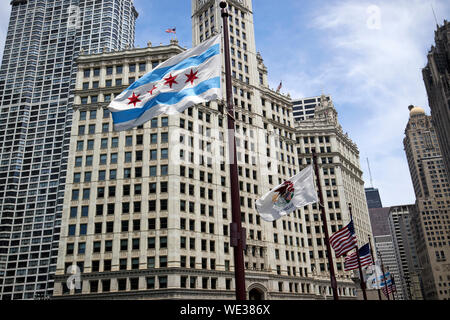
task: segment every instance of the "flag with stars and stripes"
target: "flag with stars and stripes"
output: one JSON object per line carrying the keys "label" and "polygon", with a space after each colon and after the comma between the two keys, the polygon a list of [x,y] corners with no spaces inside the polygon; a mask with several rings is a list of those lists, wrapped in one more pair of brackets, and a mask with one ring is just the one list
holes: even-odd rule
{"label": "flag with stars and stripes", "polygon": [[280,81],[280,83],[278,87],[277,88],[276,92],[280,92],[280,91],[282,87],[282,81]]}
{"label": "flag with stars and stripes", "polygon": [[385,296],[394,292],[397,292],[395,282],[393,277],[391,273],[389,271],[385,273],[384,277],[382,276],[383,279],[381,281],[380,286]]}
{"label": "flag with stars and stripes", "polygon": [[387,296],[392,293],[397,291],[395,285],[391,279],[390,279],[386,281],[386,285],[382,286],[382,289],[381,289],[385,296]]}
{"label": "flag with stars and stripes", "polygon": [[356,248],[357,244],[356,236],[353,221],[352,219],[349,224],[332,235],[329,240],[330,244],[334,250],[337,258],[350,251],[351,250]]}
{"label": "flag with stars and stripes", "polygon": [[218,99],[222,99],[221,80],[222,63],[221,52],[221,35],[217,35],[195,47],[179,54],[167,60],[132,84],[111,102],[107,109],[111,110],[114,126],[114,131],[121,131],[128,130],[143,124],[155,117],[162,114],[173,114],[180,112],[193,105]]}
{"label": "flag with stars and stripes", "polygon": [[[365,244],[367,245],[362,246],[358,251],[360,259],[361,267],[369,266],[369,265],[373,264],[369,244]],[[347,271],[353,270],[358,268],[358,260],[356,255],[356,251],[346,257],[344,263],[344,270]]]}

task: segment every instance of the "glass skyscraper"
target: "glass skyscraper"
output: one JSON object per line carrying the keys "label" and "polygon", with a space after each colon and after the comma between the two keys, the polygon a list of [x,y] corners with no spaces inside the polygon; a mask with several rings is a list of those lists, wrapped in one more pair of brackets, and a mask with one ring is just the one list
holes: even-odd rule
{"label": "glass skyscraper", "polygon": [[[302,121],[306,119],[313,119],[314,117],[316,107],[320,105],[321,100],[321,96],[315,96],[317,97],[296,99],[292,100],[293,106],[293,115],[295,121]],[[331,101],[331,96],[327,95],[326,96],[327,101]]]}
{"label": "glass skyscraper", "polygon": [[381,208],[383,207],[382,204],[378,189],[371,187],[369,188],[365,188],[365,192],[367,201],[368,208],[370,209],[377,208]]}
{"label": "glass skyscraper", "polygon": [[[73,93],[77,70],[75,60],[80,54],[119,50],[134,46],[135,22],[138,15],[131,0],[13,0],[10,19],[0,72],[0,268],[0,299],[35,299],[51,296],[53,292],[53,281],[56,264],[68,158],[72,116]],[[101,70],[93,69],[94,75]]]}

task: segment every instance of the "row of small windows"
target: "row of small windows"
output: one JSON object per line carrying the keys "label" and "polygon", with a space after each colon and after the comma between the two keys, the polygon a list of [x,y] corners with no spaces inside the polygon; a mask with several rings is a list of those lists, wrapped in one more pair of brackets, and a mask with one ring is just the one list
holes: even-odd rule
{"label": "row of small windows", "polygon": [[[134,238],[130,241],[127,239],[121,239],[119,243],[120,251],[136,250],[140,250],[140,246],[141,238]],[[92,253],[109,252],[113,251],[113,240],[105,240],[103,246],[103,252],[102,249],[102,241],[94,241],[92,245]],[[168,240],[167,236],[160,236],[158,244],[159,244],[158,249],[164,249],[168,247]],[[78,255],[86,254],[86,242],[78,242],[76,251]],[[67,243],[66,250],[66,255],[75,255],[75,243]],[[147,249],[156,249],[156,237],[149,237],[147,241]],[[101,234],[102,223],[95,224],[95,234]],[[128,223],[125,229],[122,223],[122,227],[128,232]],[[210,249],[214,249],[213,244]],[[141,229],[134,229],[135,231]],[[129,222],[127,221],[121,221],[124,222]],[[139,266],[139,263],[136,264]],[[139,222],[141,221],[135,220]]]}
{"label": "row of small windows", "polygon": [[[98,116],[97,117],[98,114],[97,110],[93,110],[87,111],[81,110],[79,113],[79,121],[94,120],[96,120]],[[102,118],[104,119],[108,119],[110,118],[111,112],[107,109],[102,109]],[[153,128],[157,128],[159,124],[159,118],[153,118],[151,121],[151,127]],[[161,117],[161,127],[167,127],[168,125],[168,117]]]}
{"label": "row of small windows", "polygon": [[[196,207],[199,207],[201,216],[214,217],[214,206],[184,200],[180,200],[180,212],[196,213]],[[121,215],[127,215],[131,213],[137,214],[142,212],[142,201],[127,202],[125,198],[121,205]],[[105,211],[107,215],[114,215],[117,207],[115,203],[110,203],[106,204],[96,204],[93,212],[97,217],[104,216]],[[161,199],[159,200],[148,200],[147,212],[168,211],[168,199]],[[85,205],[81,206],[73,206],[70,208],[69,219],[76,219],[79,215],[82,217],[88,217],[90,213],[90,206]],[[248,223],[253,224],[260,225],[260,217],[256,214],[256,220],[253,219],[253,214],[248,214]],[[130,196],[131,190],[131,185],[125,185],[123,188],[124,197]],[[107,189],[110,197],[115,197],[116,193],[116,186],[111,186]],[[106,189],[105,187],[98,187],[99,198],[104,198]],[[161,182],[161,194],[167,193],[167,182]],[[180,229],[186,229],[186,218],[180,218]],[[228,219],[228,209],[222,208],[222,219]],[[135,185],[135,195],[138,195],[142,192],[141,185]],[[149,194],[156,194],[156,182],[151,188]],[[246,215],[243,211],[241,214],[241,222],[246,223]],[[222,193],[222,202],[226,203],[226,193]],[[190,230],[193,230],[194,220],[190,222]],[[149,227],[154,226],[154,221],[149,220]],[[331,220],[334,220],[334,213],[329,213]],[[206,232],[205,228],[202,221],[201,231]],[[113,226],[107,228],[108,232],[112,232]],[[84,232],[88,225],[84,225],[81,231]],[[209,199],[212,199],[212,193],[208,192]],[[228,231],[224,229],[224,234],[228,236]],[[340,213],[336,213],[337,216],[340,220]],[[241,198],[241,206],[243,203],[243,198]],[[251,202],[249,202],[249,208],[251,208]],[[203,198],[206,198],[206,192]],[[300,231],[302,229],[300,223]],[[75,232],[75,229],[70,232]],[[72,228],[76,227],[74,224]],[[122,229],[122,231],[128,231],[126,230]]]}
{"label": "row of small windows", "polygon": [[[124,278],[115,280],[117,284],[117,291],[126,291],[128,287],[130,290],[139,290],[139,278]],[[89,280],[89,293],[98,293],[100,289],[99,284],[100,282],[101,286],[101,292],[111,292],[111,279],[106,279],[102,280]],[[146,277],[146,289],[152,289],[158,288],[160,289],[167,288],[167,276],[160,276],[156,277]],[[66,285],[62,283],[63,290],[63,294],[68,294],[71,292]],[[78,294],[82,292],[82,284],[80,289],[75,289],[73,293]],[[154,280],[157,279],[157,282]],[[154,284],[157,283],[157,285]]]}
{"label": "row of small windows", "polygon": [[[97,204],[95,207],[95,217],[104,216],[106,210],[107,215],[114,215],[116,206],[113,202],[106,205],[102,204]],[[76,219],[81,213],[81,217],[89,217],[89,206],[71,206],[69,214],[70,219]],[[142,201],[127,202],[125,201],[121,204],[122,210],[122,214],[126,215],[130,213],[132,203],[134,213],[140,213],[141,211]],[[214,206],[204,204],[200,202],[200,213],[203,217],[208,214],[209,218],[214,216]],[[157,200],[148,200],[148,212],[156,212],[157,208]],[[159,204],[159,208],[162,210],[167,210],[168,203],[166,199],[160,199]],[[189,209],[193,214],[195,211],[196,202],[188,201]],[[185,218],[180,218],[180,228],[187,230]],[[133,231],[140,230],[140,220],[135,220]],[[180,200],[181,211],[185,211],[187,202],[184,200]],[[224,219],[228,219],[228,212],[226,208],[222,208],[222,216]],[[195,227],[195,220],[189,220],[189,229],[193,231]],[[122,231],[128,231],[128,222],[122,222]],[[249,223],[253,223],[253,215],[249,213]],[[149,226],[151,227],[155,225],[155,220],[149,221]],[[256,216],[256,224],[260,225],[260,220],[259,216]],[[202,233],[206,231],[206,227],[204,227],[202,221],[201,228]],[[245,213],[242,213],[242,222],[245,222]],[[161,226],[166,225],[167,221],[166,220],[161,222]],[[111,227],[107,227],[107,230],[113,230],[112,224]],[[228,231],[224,231],[224,235],[228,235]],[[167,182],[165,182],[165,188],[167,188]],[[126,229],[124,229],[124,223],[126,223]],[[162,193],[166,193],[167,191],[162,191]]]}
{"label": "row of small windows", "polygon": [[[168,284],[168,276],[149,276],[144,278],[143,287],[140,283],[140,277],[94,280],[89,280],[89,282],[82,282],[80,288],[74,289],[73,293],[77,294],[84,293],[92,293],[124,291],[133,291],[144,289],[150,290],[167,288]],[[180,280],[179,284],[180,288],[187,288],[196,289],[196,288],[217,290],[218,279],[212,277],[180,276]],[[310,284],[292,282],[288,282],[288,288],[285,289],[285,283],[279,280],[278,285],[278,292],[284,292],[287,290],[291,293],[310,293],[311,289]],[[354,296],[355,292],[348,288],[338,288],[338,295],[349,295]],[[232,280],[230,279],[225,279],[225,290],[231,290]],[[71,292],[65,284],[66,283],[61,283],[63,290],[63,294],[70,294]],[[331,288],[324,288],[319,291],[330,294],[331,296]],[[85,283],[89,285],[86,292],[83,288],[83,284]],[[113,284],[115,289],[113,289],[112,284]]]}
{"label": "row of small windows", "polygon": [[[113,279],[91,280],[89,281],[88,293],[101,293],[116,291],[138,290],[143,289],[151,290],[156,289],[162,289],[167,288],[168,282],[167,276],[149,276],[144,278],[144,287],[140,286],[140,280],[138,277],[134,278],[123,278]],[[217,290],[218,279],[213,277],[180,276],[179,288],[189,288],[193,289],[197,288]],[[226,279],[225,284],[225,290],[231,290],[232,279]],[[61,283],[63,290],[63,294],[68,294],[71,293],[65,283]],[[73,293],[78,294],[84,292],[82,282],[79,289],[74,289]],[[114,291],[112,287],[112,283],[116,288]],[[200,285],[200,279],[201,281],[201,288]]]}
{"label": "row of small windows", "polygon": [[[108,149],[108,145],[109,147],[114,149],[119,147],[119,137],[112,137],[111,139],[105,138],[100,139],[100,149]],[[133,139],[133,136],[126,136],[125,141],[125,147],[139,146],[143,145],[143,135],[136,135],[136,139]],[[80,139],[77,143],[76,151],[81,151],[85,150],[94,150],[95,140],[89,140],[85,141]],[[159,143],[163,144],[168,143],[169,141],[167,132],[163,132],[160,135]],[[158,134],[150,134],[150,144],[158,144]],[[142,151],[136,151],[136,158],[139,158],[139,156],[142,156]],[[152,150],[152,154],[155,150]]]}
{"label": "row of small windows", "polygon": [[[168,165],[159,165],[159,175],[158,172],[158,166],[149,166],[149,177],[164,176],[168,176]],[[123,168],[123,179],[137,178],[141,178],[143,176],[141,167],[135,167],[133,176],[133,170],[130,168]],[[114,180],[118,179],[117,169],[110,169],[109,172],[109,180]],[[106,181],[106,170],[100,170],[98,176],[98,181]],[[74,189],[72,192],[72,201],[78,201],[79,197],[80,190]],[[92,178],[92,172],[85,172],[84,178],[84,182],[90,182]],[[86,200],[90,199],[90,193],[89,189],[84,189],[82,199]],[[74,173],[74,179],[75,179],[74,183],[79,183],[81,178],[81,173]]]}
{"label": "row of small windows", "polygon": [[[157,218],[151,218],[147,220],[148,223],[146,229],[144,226],[144,230],[158,230],[167,229],[168,222],[168,218],[164,217]],[[88,224],[84,223],[80,223],[79,225],[75,224],[69,224],[68,229],[68,236],[77,236],[88,235],[87,231],[88,229]],[[105,233],[113,233],[115,228],[114,227],[115,224],[113,220],[106,222]],[[121,222],[121,227],[120,232],[129,232],[129,220],[125,220]],[[140,219],[136,219],[138,220],[133,220],[133,231],[141,231],[141,223]],[[149,211],[156,211],[156,200],[150,200],[149,203]],[[94,233],[99,234],[102,230],[101,223],[96,223],[94,226]],[[160,210],[167,210],[167,199],[161,199],[160,202],[162,209]],[[94,252],[98,252],[96,248],[99,250],[99,242],[94,242]],[[111,243],[111,249],[112,247],[112,241],[110,242],[107,241],[108,244]],[[157,226],[157,221],[159,222]]]}
{"label": "row of small windows", "polygon": [[[150,150],[149,154],[151,155],[149,159],[154,161],[159,160],[165,160],[169,158],[169,153],[167,148],[156,150],[158,149]],[[143,161],[143,151],[135,151],[134,156],[132,152],[124,152],[124,157],[123,162],[126,163],[138,162]],[[99,165],[107,165],[108,156],[107,154],[101,154],[99,157]],[[111,153],[109,159],[110,157],[110,164],[118,164],[118,153]],[[85,166],[93,166],[93,155],[86,155],[85,158]],[[75,167],[83,167],[83,157],[77,156],[75,159]],[[88,143],[88,150],[92,150],[93,143],[89,143],[93,140],[89,140]],[[76,146],[79,147],[83,145],[80,143]]]}
{"label": "row of small windows", "polygon": [[[128,71],[129,73],[133,73],[137,71],[141,72],[145,72],[146,70],[147,65],[144,61],[140,63],[134,64],[129,64],[128,67]],[[83,70],[83,74],[84,78],[88,78],[92,76],[95,77],[100,77],[101,69],[102,68],[88,68],[90,69],[85,69]],[[114,67],[112,66],[108,66],[104,69],[106,70],[106,75],[113,75],[115,70],[115,74],[123,74],[124,70],[124,69],[123,65],[118,65]],[[157,66],[159,63],[159,61],[157,61],[153,63],[153,68]]]}

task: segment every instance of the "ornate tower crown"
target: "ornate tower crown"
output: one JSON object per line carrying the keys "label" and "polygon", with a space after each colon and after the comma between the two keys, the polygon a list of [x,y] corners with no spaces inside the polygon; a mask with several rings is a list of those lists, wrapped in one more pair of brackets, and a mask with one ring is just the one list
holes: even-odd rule
{"label": "ornate tower crown", "polygon": [[331,122],[336,123],[337,123],[337,112],[332,101],[327,97],[323,94],[321,96],[319,105],[317,105],[314,116],[315,119],[326,119]]}

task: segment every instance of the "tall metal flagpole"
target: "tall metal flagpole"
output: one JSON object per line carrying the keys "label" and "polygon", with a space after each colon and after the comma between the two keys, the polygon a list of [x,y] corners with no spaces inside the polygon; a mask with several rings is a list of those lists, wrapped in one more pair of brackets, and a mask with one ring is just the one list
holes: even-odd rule
{"label": "tall metal flagpole", "polygon": [[229,155],[230,167],[231,196],[232,206],[231,240],[234,251],[234,262],[235,276],[236,300],[246,300],[245,279],[244,260],[243,251],[245,244],[245,231],[242,227],[241,221],[241,217],[238,174],[236,149],[235,130],[234,108],[233,103],[231,75],[230,56],[229,34],[228,27],[228,19],[229,15],[226,9],[227,5],[226,1],[221,1],[220,4],[223,23],[224,46],[225,68],[226,91],[228,122]]}
{"label": "tall metal flagpole", "polygon": [[327,253],[330,275],[331,285],[333,293],[334,300],[339,300],[338,295],[337,284],[335,274],[333,261],[331,247],[329,241],[329,237],[325,210],[321,185],[318,164],[317,155],[314,151],[313,156],[313,160],[314,164],[317,183],[319,194],[319,202],[320,200],[319,206],[321,209],[321,219],[322,219],[325,236],[325,241],[327,249]]}
{"label": "tall metal flagpole", "polygon": [[[384,264],[383,263],[381,254],[379,255],[380,257],[381,264],[383,275],[384,287],[386,288],[386,292],[387,300],[391,300],[390,299],[387,286],[387,282],[385,274]],[[378,255],[378,252],[377,253]]]}
{"label": "tall metal flagpole", "polygon": [[[356,244],[356,254],[357,258],[358,266],[360,277],[360,284],[362,291],[364,300],[367,300],[366,288],[360,260],[358,244]],[[349,212],[350,212],[351,219],[353,222],[352,209],[352,204],[350,203],[348,203]]]}
{"label": "tall metal flagpole", "polygon": [[393,276],[394,275],[390,274],[391,282],[391,286],[390,284],[391,289],[391,293],[392,293],[393,300],[396,300],[393,289],[393,283],[394,285]]}
{"label": "tall metal flagpole", "polygon": [[[372,244],[370,236],[368,237],[370,249],[372,260],[375,266],[375,261],[374,257],[373,252]],[[377,289],[378,293],[379,300],[382,300],[381,294],[381,290],[379,288]],[[376,272],[376,268],[375,270],[377,285],[378,288],[378,274]]]}

